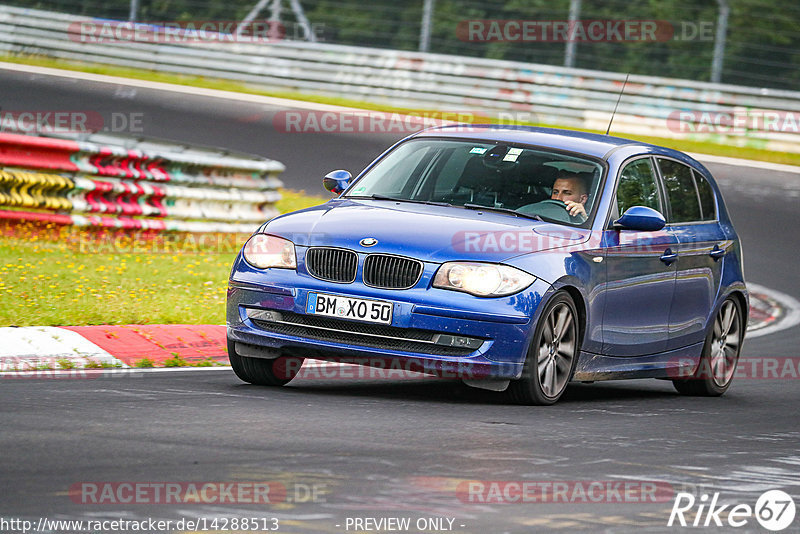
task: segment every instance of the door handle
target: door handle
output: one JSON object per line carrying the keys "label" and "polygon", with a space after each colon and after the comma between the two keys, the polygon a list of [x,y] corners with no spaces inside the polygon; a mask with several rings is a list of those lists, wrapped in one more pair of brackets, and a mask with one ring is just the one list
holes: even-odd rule
{"label": "door handle", "polygon": [[726,250],[719,247],[719,245],[715,245],[713,249],[709,252],[709,254],[716,262],[726,254]]}
{"label": "door handle", "polygon": [[667,265],[669,265],[674,262],[678,259],[678,254],[674,252],[669,247],[659,259]]}

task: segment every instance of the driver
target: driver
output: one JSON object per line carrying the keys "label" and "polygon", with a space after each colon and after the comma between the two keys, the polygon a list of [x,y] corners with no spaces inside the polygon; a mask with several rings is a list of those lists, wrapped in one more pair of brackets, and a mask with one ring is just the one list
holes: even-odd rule
{"label": "driver", "polygon": [[566,209],[570,216],[579,218],[581,222],[587,219],[585,204],[588,199],[588,194],[585,182],[581,177],[573,173],[563,172],[556,179],[552,188],[551,199],[561,201],[566,204]]}

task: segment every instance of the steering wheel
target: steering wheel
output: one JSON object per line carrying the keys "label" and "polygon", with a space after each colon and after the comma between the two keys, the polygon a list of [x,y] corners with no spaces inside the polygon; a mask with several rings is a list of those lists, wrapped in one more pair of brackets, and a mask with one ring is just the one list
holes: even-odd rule
{"label": "steering wheel", "polygon": [[516,211],[529,215],[537,215],[558,221],[574,223],[578,223],[582,222],[579,217],[572,217],[566,209],[566,205],[563,201],[551,199],[547,199],[542,201],[520,207]]}

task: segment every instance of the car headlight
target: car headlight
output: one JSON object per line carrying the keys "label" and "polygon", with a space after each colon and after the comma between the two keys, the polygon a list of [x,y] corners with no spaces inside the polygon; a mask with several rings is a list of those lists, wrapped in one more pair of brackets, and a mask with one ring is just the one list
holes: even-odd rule
{"label": "car headlight", "polygon": [[479,296],[506,296],[522,290],[531,285],[537,279],[532,275],[513,267],[499,264],[464,262],[449,262],[443,264],[438,270],[434,278],[433,287],[460,291]]}
{"label": "car headlight", "polygon": [[296,269],[296,260],[294,244],[290,241],[279,237],[262,234],[255,234],[248,240],[243,249],[243,255],[245,260],[251,265],[259,269],[275,268]]}

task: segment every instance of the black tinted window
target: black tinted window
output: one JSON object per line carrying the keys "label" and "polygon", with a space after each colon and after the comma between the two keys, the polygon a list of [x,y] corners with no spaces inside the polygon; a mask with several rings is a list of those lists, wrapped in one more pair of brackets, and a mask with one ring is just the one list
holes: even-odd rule
{"label": "black tinted window", "polygon": [[698,196],[691,169],[685,165],[675,161],[658,158],[658,163],[665,185],[671,210],[671,222],[676,223],[698,221],[702,220]]}
{"label": "black tinted window", "polygon": [[707,180],[703,176],[694,171],[694,175],[699,195],[702,213],[702,220],[705,221],[715,220],[717,218],[716,213],[716,208],[713,190]]}
{"label": "black tinted window", "polygon": [[657,186],[654,171],[649,158],[643,158],[630,163],[622,170],[617,191],[617,203],[620,217],[628,209],[633,206],[646,206],[661,212]]}

